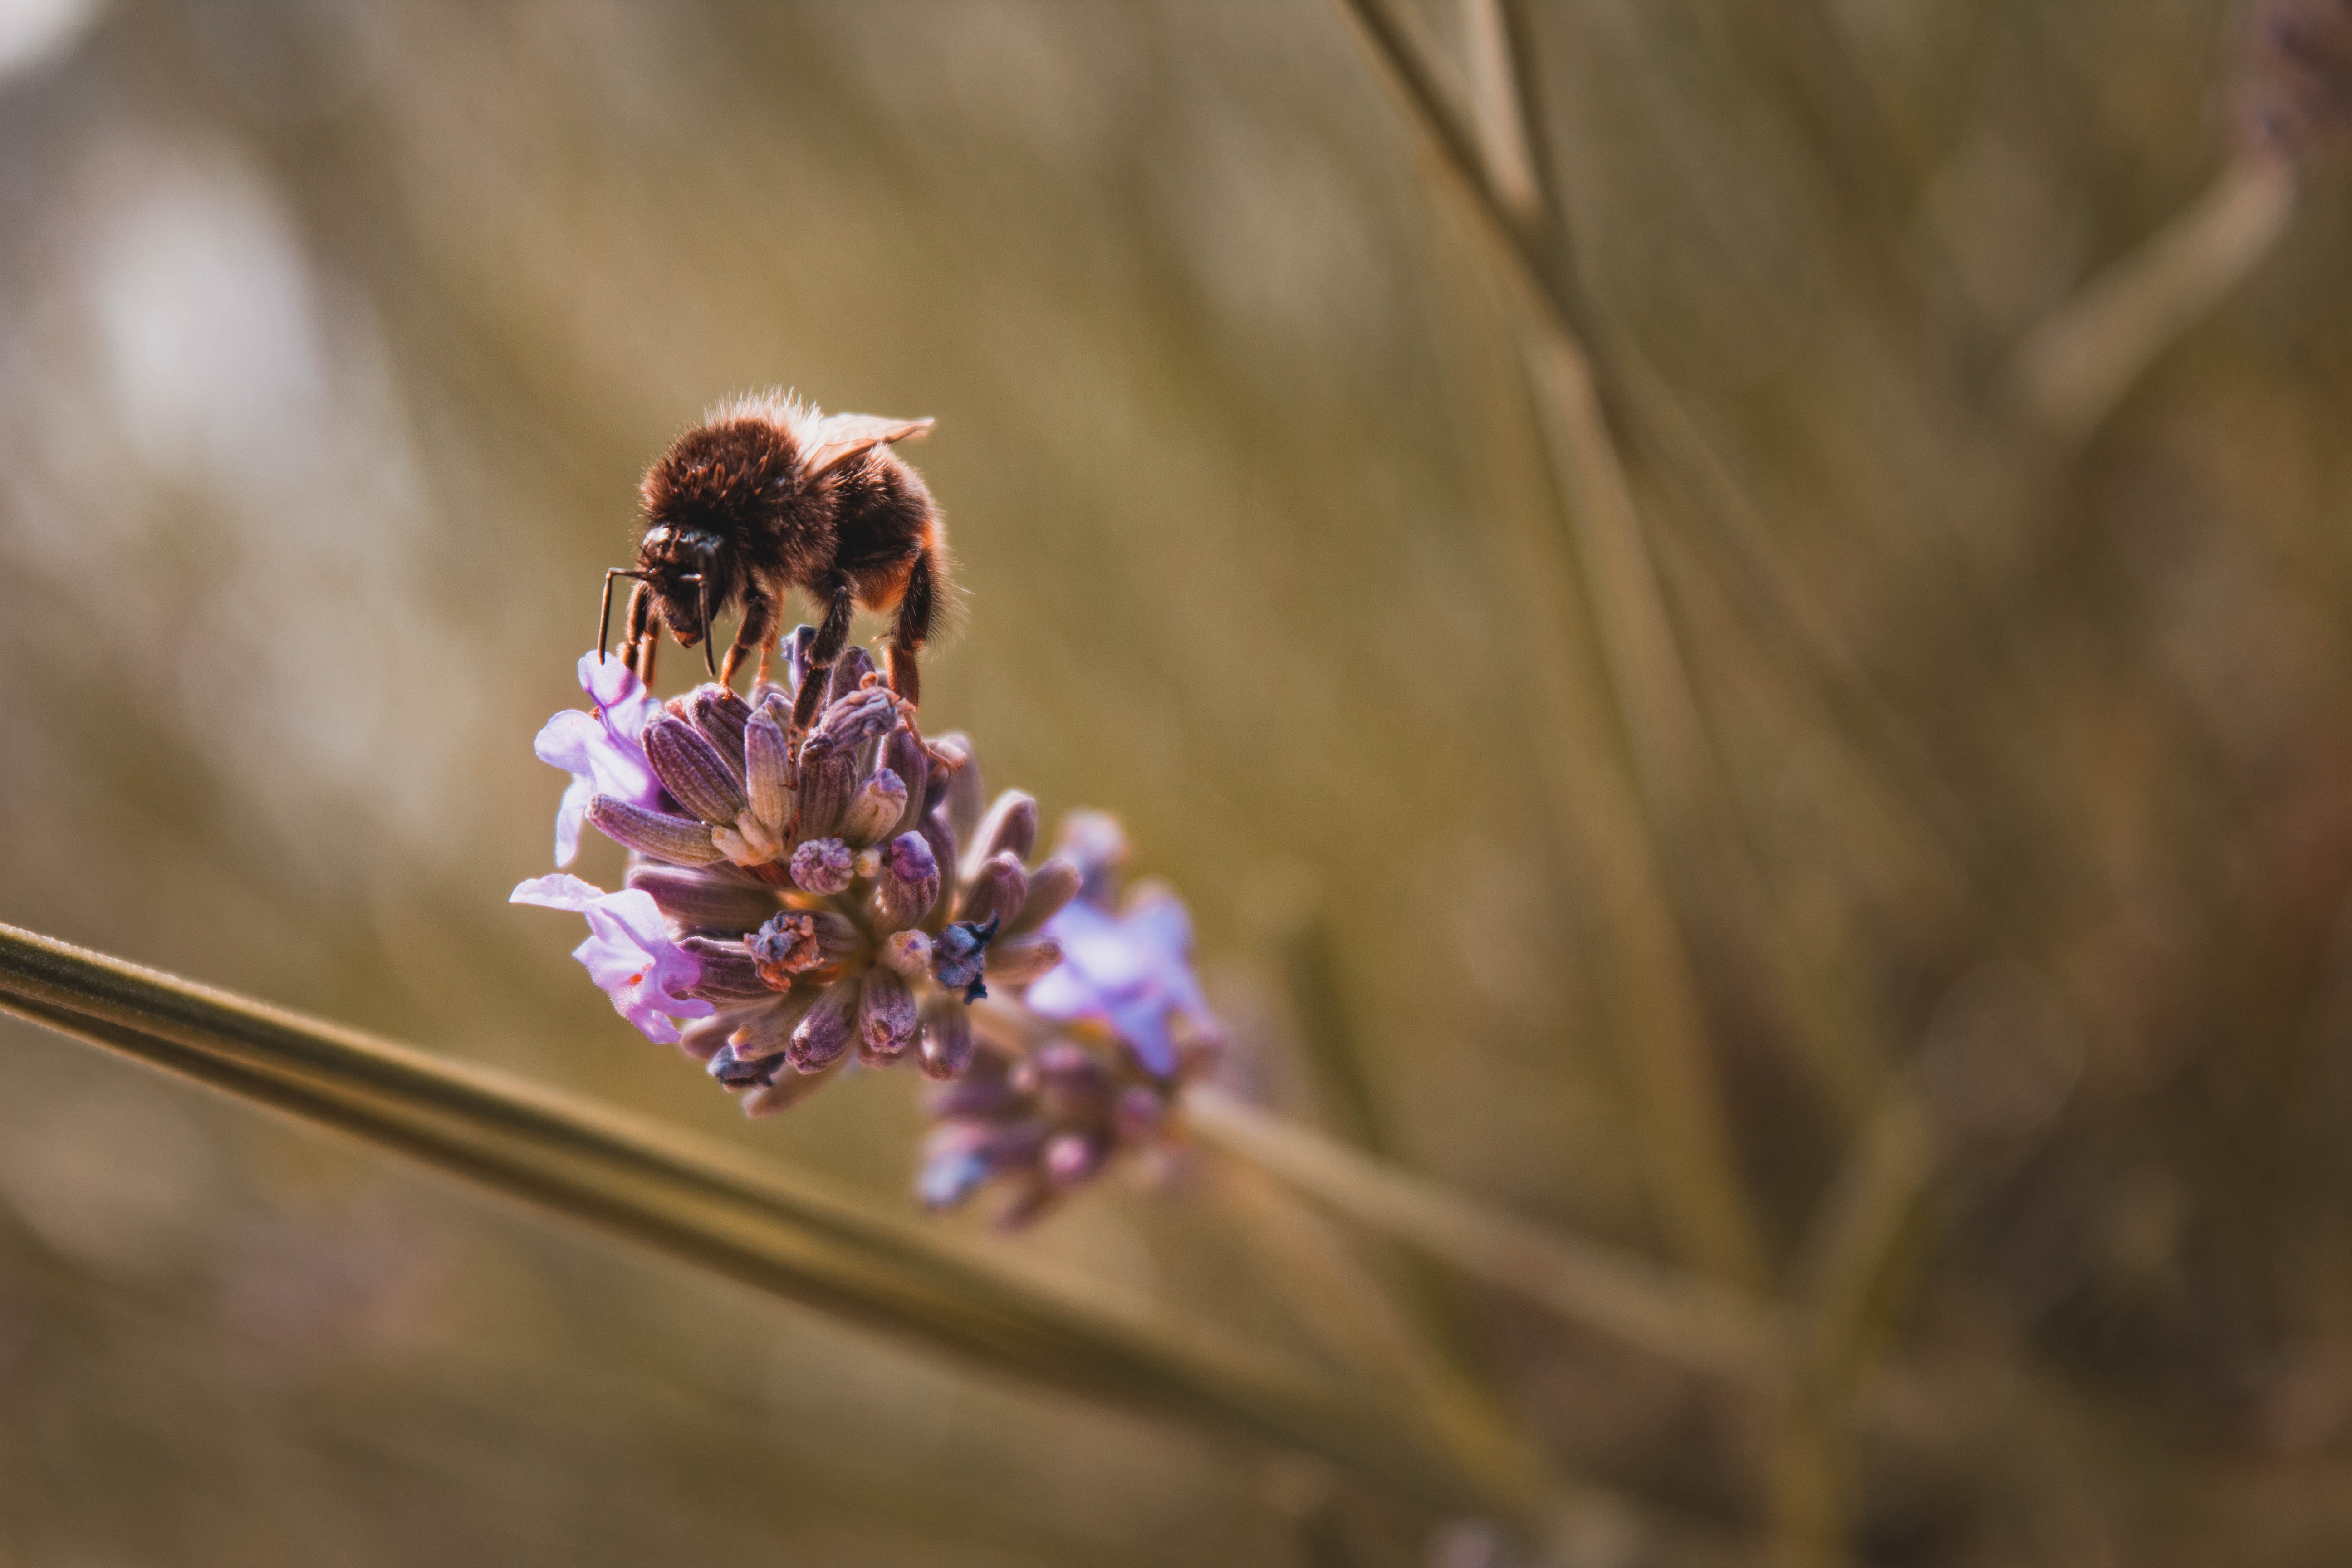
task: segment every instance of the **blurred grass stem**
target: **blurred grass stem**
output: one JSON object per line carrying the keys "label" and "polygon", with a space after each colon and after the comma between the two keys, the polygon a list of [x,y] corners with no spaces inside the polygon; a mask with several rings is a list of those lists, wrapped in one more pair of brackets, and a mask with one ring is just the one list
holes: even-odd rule
{"label": "blurred grass stem", "polygon": [[1288,1369],[1061,1281],[1015,1272],[949,1233],[876,1210],[809,1177],[661,1125],[471,1064],[457,1063],[3,925],[0,929],[0,1011],[414,1159],[443,1173],[597,1226],[750,1285],[1030,1381],[1281,1448],[1298,1448],[1433,1509],[1486,1508],[1519,1518],[1520,1497],[1498,1497],[1362,1406]]}
{"label": "blurred grass stem", "polygon": [[1270,1114],[1214,1086],[1197,1086],[1185,1097],[1187,1121],[1200,1138],[1239,1160],[1262,1169],[1360,1224],[1422,1249],[1475,1277],[1549,1309],[1565,1320],[1641,1348],[1676,1364],[1770,1392],[1785,1389],[1785,1346],[1770,1308],[1703,1276],[1678,1274],[1496,1211]]}
{"label": "blurred grass stem", "polygon": [[2274,246],[2294,209],[2297,182],[2293,166],[2282,159],[2250,155],[2235,163],[2200,199],[2133,254],[2117,262],[2032,331],[2020,349],[2015,371],[2023,401],[2041,424],[2064,439],[2080,439],[2095,429],[2162,352],[2215,305]]}

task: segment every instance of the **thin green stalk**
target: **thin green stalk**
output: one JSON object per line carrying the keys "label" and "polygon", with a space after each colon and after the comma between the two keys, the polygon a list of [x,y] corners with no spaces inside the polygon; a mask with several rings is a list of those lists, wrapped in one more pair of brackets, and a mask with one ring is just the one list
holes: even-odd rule
{"label": "thin green stalk", "polygon": [[30,933],[0,925],[0,1011],[417,1160],[436,1170],[599,1226],[784,1298],[1038,1384],[1187,1422],[1215,1435],[1308,1452],[1432,1510],[1489,1509],[1515,1517],[1514,1499],[1496,1497],[1365,1407],[1282,1365],[1066,1283],[1016,1271],[950,1233],[875,1209],[814,1179],[640,1118],[477,1066],[455,1062]]}
{"label": "thin green stalk", "polygon": [[1645,1350],[1675,1363],[1778,1394],[1790,1387],[1786,1342],[1771,1307],[1701,1275],[1682,1273],[1504,1214],[1297,1125],[1282,1121],[1215,1087],[1203,1085],[1187,1091],[1186,1123],[1202,1141],[1278,1178],[1359,1224],[1413,1246],[1485,1281],[1549,1309],[1565,1320]]}

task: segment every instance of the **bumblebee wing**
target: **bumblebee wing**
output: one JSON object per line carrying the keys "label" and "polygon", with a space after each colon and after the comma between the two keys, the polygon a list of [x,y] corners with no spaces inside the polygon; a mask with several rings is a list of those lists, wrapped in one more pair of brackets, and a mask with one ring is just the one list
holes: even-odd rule
{"label": "bumblebee wing", "polygon": [[836,415],[824,417],[810,434],[814,437],[804,449],[805,474],[812,479],[851,461],[874,447],[920,436],[932,426],[933,419],[901,421],[864,415]]}

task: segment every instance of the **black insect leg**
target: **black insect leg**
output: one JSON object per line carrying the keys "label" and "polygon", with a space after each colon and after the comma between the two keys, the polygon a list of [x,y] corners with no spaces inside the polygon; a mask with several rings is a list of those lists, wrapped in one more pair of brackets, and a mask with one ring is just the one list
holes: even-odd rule
{"label": "black insect leg", "polygon": [[892,690],[911,704],[920,704],[920,688],[918,655],[931,634],[936,601],[931,558],[929,552],[919,553],[911,565],[897,613],[890,642],[886,651],[887,672]]}
{"label": "black insect leg", "polygon": [[743,615],[732,645],[727,651],[719,675],[720,683],[731,689],[737,674],[745,658],[757,650],[757,663],[753,685],[754,691],[769,679],[770,659],[779,616],[774,597],[756,584],[746,588]]}
{"label": "black insect leg", "polygon": [[813,723],[829,686],[830,670],[847,642],[853,607],[853,589],[845,582],[833,592],[827,612],[810,647],[806,666],[794,705],[793,728],[804,732]]}
{"label": "black insect leg", "polygon": [[653,590],[648,584],[639,581],[633,590],[628,603],[624,659],[649,689],[653,681],[657,639]]}

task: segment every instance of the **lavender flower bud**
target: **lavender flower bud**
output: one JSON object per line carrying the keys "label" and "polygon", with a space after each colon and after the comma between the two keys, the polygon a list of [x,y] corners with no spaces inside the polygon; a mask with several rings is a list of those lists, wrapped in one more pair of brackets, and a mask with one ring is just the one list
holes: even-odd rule
{"label": "lavender flower bud", "polygon": [[753,814],[772,831],[781,832],[791,819],[794,800],[790,747],[783,729],[772,713],[764,709],[748,721],[745,731],[744,750],[747,796]]}
{"label": "lavender flower bud", "polygon": [[742,944],[769,985],[777,990],[788,989],[794,978],[839,964],[856,950],[859,939],[855,925],[843,915],[828,910],[786,912],[773,917]]}
{"label": "lavender flower bud", "polygon": [[1028,893],[1016,917],[1009,918],[1005,934],[1015,937],[1037,930],[1077,896],[1084,878],[1077,866],[1067,858],[1057,856],[1048,859],[1028,873]]}
{"label": "lavender flower bud", "polygon": [[[809,668],[809,652],[816,635],[816,627],[803,624],[796,627],[783,647],[792,692],[795,694],[806,678]],[[789,716],[791,703],[788,695],[784,707],[785,716]]]}
{"label": "lavender flower bud", "polygon": [[1027,1096],[1001,1074],[974,1069],[931,1090],[925,1099],[925,1110],[936,1122],[982,1121],[1027,1112]]}
{"label": "lavender flower bud", "polygon": [[940,892],[939,865],[931,847],[920,834],[906,834],[892,841],[885,854],[875,893],[876,922],[878,931],[896,931],[918,924],[937,900]]}
{"label": "lavender flower bud", "polygon": [[982,999],[988,994],[982,979],[986,947],[995,934],[998,923],[993,917],[982,925],[960,921],[946,927],[934,942],[934,976],[941,986],[950,990],[961,989],[967,1004]]}
{"label": "lavender flower bud", "polygon": [[744,1058],[731,1047],[725,1047],[715,1054],[708,1065],[708,1070],[721,1085],[732,1090],[764,1085],[772,1080],[780,1063],[772,1059],[756,1060]]}
{"label": "lavender flower bud", "polygon": [[931,962],[932,943],[928,934],[919,930],[903,930],[894,933],[882,942],[877,961],[903,978],[912,980],[927,974]]}
{"label": "lavender flower bud", "polygon": [[928,1142],[916,1188],[919,1202],[936,1211],[960,1206],[993,1174],[993,1166],[986,1152],[977,1146],[978,1137],[959,1127],[949,1131],[957,1136],[936,1136]]}
{"label": "lavender flower bud", "polygon": [[877,837],[894,837],[904,832],[915,830],[926,803],[930,762],[920,740],[910,726],[902,725],[885,738],[878,763],[901,781],[907,798],[899,820],[877,831]]}
{"label": "lavender flower bud", "polygon": [[899,725],[898,701],[887,687],[874,686],[862,689],[853,688],[835,698],[823,712],[806,742],[806,747],[851,750],[884,735]]}
{"label": "lavender flower bud", "polygon": [[1000,939],[990,951],[986,968],[990,979],[1009,986],[1024,986],[1039,978],[1059,964],[1064,955],[1060,942],[1051,936],[1034,935],[1009,940]]}
{"label": "lavender flower bud", "polygon": [[1040,1047],[1034,1058],[1038,1081],[1038,1097],[1050,1113],[1064,1120],[1091,1119],[1100,1114],[1108,1098],[1112,1080],[1108,1066],[1092,1051],[1068,1041],[1055,1040]]}
{"label": "lavender flower bud", "polygon": [[707,1063],[728,1044],[729,1037],[745,1016],[739,1012],[720,1012],[713,1016],[691,1021],[682,1028],[678,1044],[681,1051],[698,1060]]}
{"label": "lavender flower bud", "polygon": [[928,926],[934,931],[944,924],[950,911],[956,891],[953,882],[948,879],[957,863],[957,839],[942,808],[929,811],[920,820],[916,830],[932,852],[935,865],[943,870],[941,892],[945,895],[936,902]]}
{"label": "lavender flower bud", "polygon": [[695,870],[658,864],[639,864],[627,871],[625,886],[646,891],[667,917],[688,929],[749,931],[777,911],[777,900],[772,891],[733,873],[731,868]]}
{"label": "lavender flower bud", "polygon": [[849,847],[839,838],[829,837],[803,842],[795,848],[790,860],[790,874],[794,883],[810,893],[826,895],[841,893],[849,887],[853,879],[852,856]]}
{"label": "lavender flower bud", "polygon": [[1082,1184],[1100,1171],[1108,1152],[1108,1143],[1076,1132],[1064,1132],[1046,1142],[1040,1162],[1048,1183],[1066,1189]]}
{"label": "lavender flower bud", "polygon": [[976,875],[982,863],[1008,853],[1016,864],[1025,861],[1035,844],[1038,822],[1034,798],[1021,791],[1008,791],[999,796],[969,841],[971,847],[962,871],[967,880]]}
{"label": "lavender flower bud", "polygon": [[726,687],[705,682],[681,702],[673,702],[668,709],[698,727],[710,741],[740,786],[745,781],[743,760],[746,726],[752,714],[750,705]]}
{"label": "lavender flower bud", "polygon": [[864,647],[853,644],[844,648],[833,666],[827,698],[829,704],[858,692],[866,677],[877,673],[871,656]]}
{"label": "lavender flower bud", "polygon": [[905,813],[908,793],[906,785],[896,773],[886,767],[876,769],[847,809],[840,829],[841,836],[852,844],[868,845],[898,822]]}
{"label": "lavender flower bud", "polygon": [[934,778],[934,787],[942,791],[931,804],[944,804],[946,819],[960,842],[971,842],[979,825],[985,802],[980,772],[969,738],[958,732],[940,737],[933,742],[935,750],[946,758],[958,760],[942,782]]}
{"label": "lavender flower bud", "polygon": [[711,825],[731,825],[749,804],[727,761],[707,735],[692,725],[666,712],[656,716],[646,724],[642,741],[649,762],[666,789],[687,809]]}
{"label": "lavender flower bud", "polygon": [[780,1072],[767,1084],[751,1089],[742,1100],[742,1110],[746,1116],[756,1119],[775,1115],[791,1108],[830,1080],[833,1074],[825,1069],[814,1073]]}
{"label": "lavender flower bud", "polygon": [[2246,141],[2258,150],[2292,160],[2303,160],[2352,134],[2352,10],[2337,0],[2258,0],[2239,93],[2242,130]]}
{"label": "lavender flower bud", "polygon": [[819,747],[814,740],[804,744],[800,755],[799,832],[802,837],[829,837],[835,834],[857,789],[857,759],[856,747]]}
{"label": "lavender flower bud", "polygon": [[700,961],[700,977],[688,992],[723,1007],[755,1001],[769,1001],[781,987],[769,984],[742,939],[687,936],[677,944]]}
{"label": "lavender flower bud", "polygon": [[805,987],[785,994],[768,1005],[741,1017],[726,1043],[740,1060],[759,1060],[774,1057],[785,1050],[793,1031],[816,1001],[816,991]]}
{"label": "lavender flower bud", "polygon": [[854,979],[828,986],[797,1026],[786,1047],[786,1057],[796,1072],[814,1073],[830,1066],[845,1055],[849,1045],[862,986]]}
{"label": "lavender flower bud", "polygon": [[960,896],[957,912],[961,921],[974,923],[993,921],[1001,924],[1017,916],[1027,899],[1027,875],[1018,858],[1007,851],[976,864],[967,861],[967,883]]}
{"label": "lavender flower bud", "polygon": [[1166,1121],[1167,1102],[1162,1096],[1145,1087],[1135,1086],[1119,1094],[1113,1109],[1112,1126],[1121,1142],[1139,1143],[1157,1136]]}
{"label": "lavender flower bud", "polygon": [[961,1078],[972,1062],[976,1047],[967,1007],[959,1002],[933,1002],[923,1008],[919,1042],[919,1058],[924,1075],[938,1081]]}
{"label": "lavender flower bud", "polygon": [[659,860],[681,866],[706,865],[723,858],[707,824],[638,806],[612,795],[599,795],[591,799],[586,819],[614,842]]}
{"label": "lavender flower bud", "polygon": [[1013,1199],[992,1220],[994,1228],[1007,1234],[1022,1230],[1044,1217],[1064,1195],[1064,1192],[1040,1177],[1029,1180],[1017,1190]]}
{"label": "lavender flower bud", "polygon": [[919,1019],[917,1000],[904,980],[888,969],[877,967],[868,971],[863,980],[858,1022],[861,1062],[880,1068],[896,1062],[915,1042]]}

